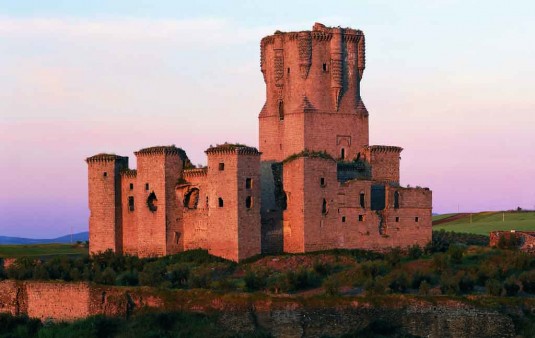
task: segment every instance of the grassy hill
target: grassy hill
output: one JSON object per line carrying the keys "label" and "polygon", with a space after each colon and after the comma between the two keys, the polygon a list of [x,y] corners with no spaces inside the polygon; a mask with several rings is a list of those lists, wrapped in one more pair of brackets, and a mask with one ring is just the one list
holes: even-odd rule
{"label": "grassy hill", "polygon": [[33,245],[0,245],[0,258],[9,258],[32,257],[44,257],[60,255],[80,255],[88,253],[88,248],[67,244],[35,244]]}
{"label": "grassy hill", "polygon": [[470,214],[468,213],[446,214],[433,216],[433,230],[438,230],[443,229],[447,231],[452,231],[488,235],[490,231],[499,230],[513,230],[535,231],[535,212],[515,211],[510,211],[506,212],[483,212]]}

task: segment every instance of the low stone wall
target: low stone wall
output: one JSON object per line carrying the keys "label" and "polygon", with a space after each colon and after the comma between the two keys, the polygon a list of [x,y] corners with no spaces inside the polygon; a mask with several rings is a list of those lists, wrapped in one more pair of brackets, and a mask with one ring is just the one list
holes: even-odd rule
{"label": "low stone wall", "polygon": [[[327,298],[273,297],[257,294],[218,294],[205,290],[159,290],[141,287],[103,287],[85,283],[21,282],[8,280],[0,283],[0,311],[14,314],[26,314],[30,317],[60,321],[69,321],[97,314],[126,317],[142,309],[151,308],[168,311],[183,311],[218,314],[220,325],[237,333],[251,333],[259,327],[277,337],[305,337],[340,336],[373,325],[387,325],[405,333],[420,337],[514,337],[514,324],[510,317],[495,310],[474,306],[464,302],[443,297],[436,297],[424,300],[416,297],[393,295],[367,299],[360,297]],[[526,300],[527,304],[535,312],[535,300]]]}

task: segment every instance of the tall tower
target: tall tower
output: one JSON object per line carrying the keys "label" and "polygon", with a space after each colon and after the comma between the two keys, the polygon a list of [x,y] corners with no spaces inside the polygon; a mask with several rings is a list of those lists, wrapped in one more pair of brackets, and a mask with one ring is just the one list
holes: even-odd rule
{"label": "tall tower", "polygon": [[110,154],[99,154],[86,159],[88,166],[88,180],[89,202],[90,215],[89,220],[89,253],[103,252],[109,249],[115,252],[122,252],[122,217],[121,190],[120,186],[121,182],[120,172],[124,169],[128,169],[128,158]]}
{"label": "tall tower", "polygon": [[325,151],[335,158],[346,160],[354,159],[364,146],[369,145],[368,113],[361,99],[360,92],[360,84],[365,66],[365,45],[364,34],[359,30],[336,27],[332,28],[316,23],[312,31],[290,32],[286,33],[278,31],[274,34],[263,38],[261,42],[261,68],[266,86],[266,101],[259,115],[259,148],[262,153],[262,161],[281,161],[291,155],[307,149],[313,151]]}

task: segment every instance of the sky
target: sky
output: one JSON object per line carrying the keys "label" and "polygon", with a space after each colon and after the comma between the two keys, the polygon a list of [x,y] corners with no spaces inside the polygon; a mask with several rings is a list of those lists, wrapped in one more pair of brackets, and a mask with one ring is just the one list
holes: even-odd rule
{"label": "sky", "polygon": [[366,68],[362,84],[362,97],[370,113],[370,143],[402,146],[401,185],[430,187],[433,191],[433,213],[514,209],[518,207],[535,209],[535,1],[414,0],[402,1],[137,1],[133,0],[51,1],[0,1],[0,235],[44,238],[88,230],[86,157],[102,152],[111,152],[130,157],[131,168],[135,166],[134,151],[149,146],[174,144],[185,149],[193,163],[205,163],[205,148],[226,141],[258,145],[258,114],[264,102],[265,88],[259,67],[259,40],[277,30],[310,30],[314,23],[362,29],[366,36]]}

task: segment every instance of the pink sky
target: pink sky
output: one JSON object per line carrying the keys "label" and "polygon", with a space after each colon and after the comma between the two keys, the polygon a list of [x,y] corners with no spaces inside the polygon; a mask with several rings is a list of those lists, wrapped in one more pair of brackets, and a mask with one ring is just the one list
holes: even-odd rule
{"label": "pink sky", "polygon": [[[234,140],[256,146],[258,134],[257,117],[264,100],[265,88],[259,68],[259,39],[277,29],[310,29],[314,21],[246,28],[233,20],[207,19],[177,20],[119,19],[13,18],[0,16],[0,182],[3,189],[0,199],[0,235],[50,237],[87,229],[87,187],[85,158],[99,152],[112,152],[130,157],[131,166],[135,166],[134,151],[147,146],[174,144],[185,149],[194,163],[205,163],[204,150],[211,144]],[[433,191],[434,213],[477,211],[535,207],[535,67],[535,48],[531,42],[533,27],[475,29],[460,34],[460,27],[437,27],[433,34],[398,23],[395,27],[365,22],[361,25],[342,16],[323,22],[329,25],[343,25],[363,29],[367,39],[367,66],[363,81],[363,99],[370,113],[370,144],[399,145],[405,149],[402,154],[401,183],[430,187]]]}

